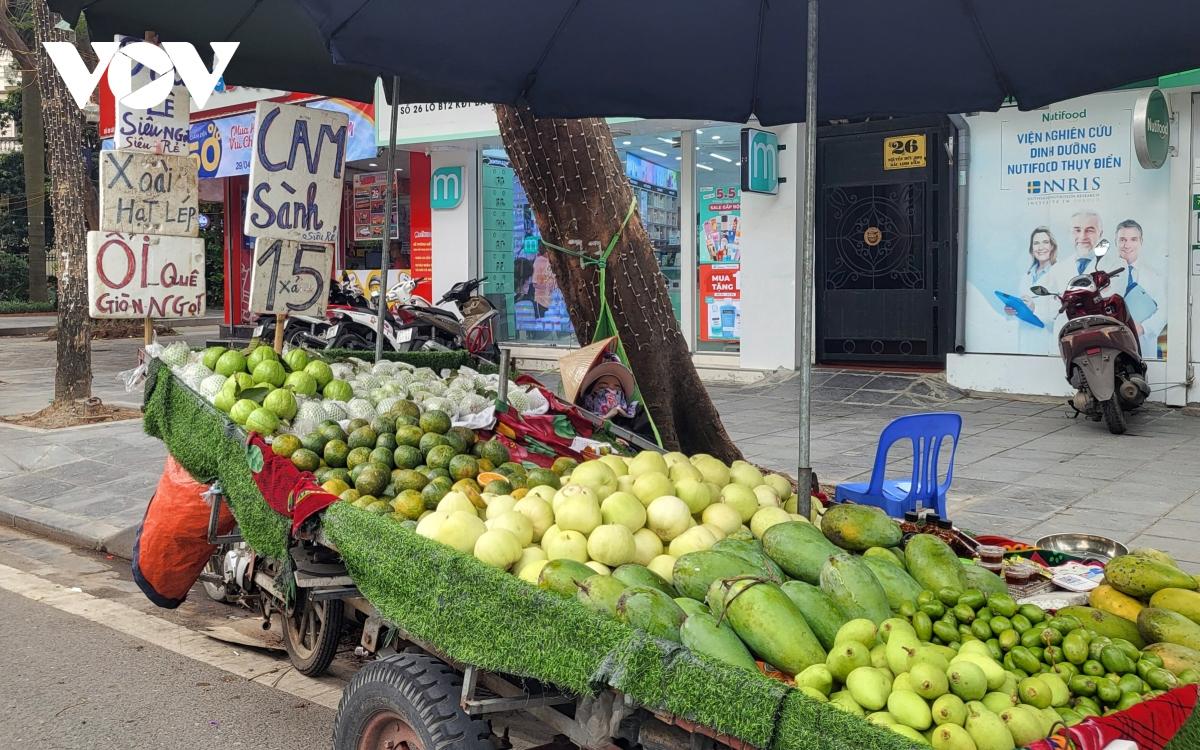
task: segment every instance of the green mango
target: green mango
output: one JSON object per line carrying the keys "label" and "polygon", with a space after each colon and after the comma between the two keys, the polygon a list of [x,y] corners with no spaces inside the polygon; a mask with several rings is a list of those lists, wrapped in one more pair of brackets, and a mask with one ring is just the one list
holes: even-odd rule
{"label": "green mango", "polygon": [[901,557],[895,552],[895,548],[872,547],[863,552],[863,557],[866,558],[874,557],[894,565],[898,567],[902,570],[906,570],[904,563]]}
{"label": "green mango", "polygon": [[898,545],[902,538],[902,532],[898,523],[886,515],[881,509],[871,506],[846,503],[834,505],[827,510],[821,520],[821,530],[827,539],[842,549],[861,552],[873,547],[890,547]]}
{"label": "green mango", "polygon": [[1008,731],[1005,724],[998,715],[990,711],[984,711],[975,716],[968,716],[964,727],[975,743],[977,750],[1014,750],[1015,746],[1012,736]]}
{"label": "green mango", "polygon": [[757,672],[757,663],[731,627],[726,623],[718,624],[715,618],[705,613],[688,615],[679,629],[680,639],[683,645],[693,651],[732,665]]}
{"label": "green mango", "polygon": [[[786,674],[795,675],[810,665],[825,662],[826,652],[810,628],[802,613],[777,584],[759,579],[724,581],[724,614],[735,632],[754,654]],[[864,649],[869,661],[869,652]]]}
{"label": "green mango", "polygon": [[1083,606],[1071,606],[1058,609],[1057,618],[1061,618],[1069,616],[1077,618],[1083,627],[1097,634],[1110,638],[1122,638],[1129,641],[1138,648],[1142,648],[1146,643],[1139,631],[1137,625],[1121,617],[1095,608]]}
{"label": "green mango", "polygon": [[795,521],[777,524],[769,528],[762,536],[763,551],[791,577],[813,584],[819,583],[820,571],[828,558],[841,552],[840,548],[829,542],[815,525],[801,521]]}
{"label": "green mango", "polygon": [[[989,597],[993,595],[1007,595],[1007,585],[1001,577],[987,569],[975,564],[967,564],[962,566],[965,583],[968,587],[980,590]],[[1015,602],[1013,608],[1015,612]]]}
{"label": "green mango", "polygon": [[707,606],[701,601],[684,597],[678,597],[673,600],[688,616],[695,614],[712,614]]}
{"label": "green mango", "polygon": [[730,554],[709,550],[685,553],[674,562],[672,584],[676,591],[683,597],[699,600],[705,596],[713,580],[746,576],[762,577],[761,570],[750,562]]}
{"label": "green mango", "polygon": [[653,636],[676,642],[680,642],[680,628],[688,617],[671,597],[656,588],[635,586],[626,590],[618,600],[616,610],[617,619],[635,628],[640,629]]}
{"label": "green mango", "polygon": [[967,582],[963,567],[957,556],[949,546],[938,537],[928,534],[915,534],[904,548],[910,574],[923,588],[939,592],[943,589],[949,589],[954,600],[948,604],[957,604],[957,596],[967,588]]}
{"label": "green mango", "polygon": [[655,588],[667,595],[673,599],[679,596],[672,584],[644,566],[630,563],[618,567],[612,571],[611,575],[618,580],[630,587],[637,586]]}
{"label": "green mango", "polygon": [[[1137,620],[1137,629],[1147,642],[1168,642],[1200,652],[1200,626],[1183,615],[1169,610],[1152,607],[1146,607],[1139,612]],[[1137,646],[1139,641],[1133,641]]]}
{"label": "green mango", "polygon": [[544,566],[539,574],[538,581],[539,588],[567,597],[575,597],[580,583],[595,575],[596,571],[577,561],[565,558],[559,558],[551,561]]}
{"label": "green mango", "polygon": [[[866,564],[881,586],[886,596],[889,607],[893,610],[899,610],[906,602],[915,604],[916,597],[922,592],[922,587],[910,575],[897,565],[878,556],[864,556],[859,559]],[[890,557],[892,553],[884,551]]]}
{"label": "green mango", "polygon": [[842,611],[838,604],[821,588],[802,581],[792,580],[782,584],[781,589],[801,612],[823,647],[828,651],[835,644],[838,631],[849,619]]}
{"label": "green mango", "polygon": [[844,553],[831,556],[824,564],[819,575],[820,586],[841,609],[847,617],[868,619],[878,624],[889,618],[890,610],[886,594],[871,570],[860,558]]}
{"label": "green mango", "polygon": [[624,584],[608,575],[596,574],[578,583],[577,599],[586,607],[592,610],[615,618],[617,601],[627,588]]}
{"label": "green mango", "polygon": [[1185,573],[1173,565],[1158,559],[1131,554],[1116,557],[1109,562],[1105,569],[1105,581],[1115,589],[1132,597],[1146,599],[1162,589],[1173,588],[1195,591],[1198,587],[1197,579]]}
{"label": "green mango", "polygon": [[773,561],[766,554],[761,543],[757,540],[743,540],[727,537],[713,545],[712,550],[736,556],[759,567],[762,571],[763,577],[780,582],[786,580],[783,570]]}

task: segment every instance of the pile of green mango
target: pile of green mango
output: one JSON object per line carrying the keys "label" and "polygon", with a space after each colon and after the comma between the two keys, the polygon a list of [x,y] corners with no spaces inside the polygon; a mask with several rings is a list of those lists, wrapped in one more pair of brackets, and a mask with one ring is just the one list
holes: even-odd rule
{"label": "pile of green mango", "polygon": [[829,508],[820,527],[798,520],[771,525],[759,538],[735,532],[705,550],[683,554],[675,561],[671,581],[638,564],[621,565],[606,575],[570,559],[549,560],[537,579],[540,588],[579,600],[584,606],[714,659],[755,671],[760,663],[791,677],[805,694],[940,750],[1012,750],[1049,735],[1055,727],[1122,710],[1184,682],[1200,682],[1195,669],[1165,669],[1162,655],[1141,650],[1144,643],[1135,625],[1086,607],[1062,609],[1053,617],[1031,604],[1018,606],[1000,577],[976,565],[964,565],[949,546],[935,535],[915,534],[902,549],[900,526],[876,509],[849,505]]}

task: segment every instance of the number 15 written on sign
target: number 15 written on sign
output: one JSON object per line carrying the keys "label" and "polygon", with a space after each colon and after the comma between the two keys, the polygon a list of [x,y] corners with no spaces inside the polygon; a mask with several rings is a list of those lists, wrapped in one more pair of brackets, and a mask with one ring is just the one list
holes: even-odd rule
{"label": "number 15 written on sign", "polygon": [[250,308],[252,312],[270,314],[303,314],[321,316],[325,314],[333,256],[332,244],[300,242],[278,239],[256,238],[250,293]]}

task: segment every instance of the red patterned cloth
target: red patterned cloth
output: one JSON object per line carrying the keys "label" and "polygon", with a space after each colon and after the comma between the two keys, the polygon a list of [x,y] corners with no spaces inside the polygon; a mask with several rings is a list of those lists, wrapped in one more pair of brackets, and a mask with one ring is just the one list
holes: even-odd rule
{"label": "red patterned cloth", "polygon": [[1126,710],[1104,717],[1094,717],[1060,732],[1052,738],[1031,744],[1028,750],[1102,750],[1115,740],[1124,739],[1135,742],[1139,750],[1162,750],[1190,717],[1197,704],[1197,685],[1185,685],[1154,699],[1140,703]]}
{"label": "red patterned cloth", "polygon": [[311,472],[302,472],[288,459],[275,455],[264,439],[256,433],[250,433],[247,448],[247,462],[255,481],[268,505],[279,514],[292,519],[293,534],[306,519],[337,501],[337,497],[323,490]]}

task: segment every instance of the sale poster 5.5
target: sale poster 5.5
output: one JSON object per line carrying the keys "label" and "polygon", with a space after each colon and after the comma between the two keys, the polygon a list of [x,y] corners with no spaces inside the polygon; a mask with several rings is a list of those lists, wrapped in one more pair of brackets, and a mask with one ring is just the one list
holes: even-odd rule
{"label": "sale poster 5.5", "polygon": [[737,185],[699,187],[699,234],[698,243],[700,263],[739,263],[741,250],[741,197]]}

